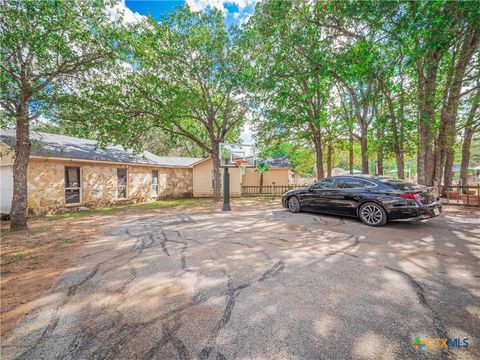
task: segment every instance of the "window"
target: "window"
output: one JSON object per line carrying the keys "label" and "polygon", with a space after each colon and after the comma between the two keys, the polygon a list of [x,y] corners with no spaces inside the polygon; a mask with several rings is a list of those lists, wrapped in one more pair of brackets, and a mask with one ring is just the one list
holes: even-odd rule
{"label": "window", "polygon": [[316,190],[325,189],[329,189],[333,188],[334,184],[334,180],[332,179],[325,179],[323,180],[318,182],[312,185],[312,189]]}
{"label": "window", "polygon": [[81,184],[80,167],[65,167],[65,198],[66,204],[81,204]]}
{"label": "window", "polygon": [[375,187],[376,185],[372,182],[360,179],[350,178],[340,178],[336,180],[336,188],[342,189],[363,188]]}
{"label": "window", "polygon": [[127,196],[127,169],[125,168],[118,168],[117,171],[117,198],[121,199],[122,198],[126,198]]}
{"label": "window", "polygon": [[389,185],[395,189],[404,191],[407,190],[414,190],[418,188],[417,186],[413,184],[399,179],[395,179],[384,177],[379,177],[378,180],[385,184]]}
{"label": "window", "polygon": [[151,195],[158,195],[159,181],[158,183],[159,177],[158,170],[152,170],[152,178],[151,191]]}

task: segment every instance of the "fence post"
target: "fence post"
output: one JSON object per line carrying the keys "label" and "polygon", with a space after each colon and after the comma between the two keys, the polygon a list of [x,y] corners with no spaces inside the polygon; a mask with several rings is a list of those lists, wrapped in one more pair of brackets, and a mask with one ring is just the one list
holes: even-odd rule
{"label": "fence post", "polygon": [[456,200],[457,206],[459,206],[460,190],[460,188],[458,184],[457,187],[457,202]]}
{"label": "fence post", "polygon": [[[466,188],[467,196],[467,206],[470,206],[469,197],[469,188],[467,184]],[[463,203],[463,200],[462,201]]]}

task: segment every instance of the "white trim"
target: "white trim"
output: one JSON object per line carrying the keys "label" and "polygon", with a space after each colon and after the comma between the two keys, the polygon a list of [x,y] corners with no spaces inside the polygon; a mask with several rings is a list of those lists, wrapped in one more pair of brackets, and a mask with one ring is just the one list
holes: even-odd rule
{"label": "white trim", "polygon": [[[208,157],[206,158],[205,158],[196,162],[189,166],[192,167],[192,168],[208,160],[213,159],[212,157]],[[268,168],[270,169],[268,170],[283,169],[287,169],[293,172],[292,168],[290,167],[279,167],[273,166]],[[236,164],[235,166],[229,167],[232,168],[237,168]],[[257,168],[255,167],[247,167],[250,168]]]}
{"label": "white trim", "polygon": [[[72,207],[79,206],[83,204],[83,170],[81,166],[73,166],[65,165],[64,168],[64,196],[65,206],[68,207]],[[66,200],[66,190],[69,189],[75,189],[73,188],[67,188],[66,186],[65,179],[65,175],[66,175],[65,171],[67,167],[74,168],[79,168],[79,177],[80,181],[79,188],[79,194],[80,202],[76,203],[67,203]]]}
{"label": "white trim", "polygon": [[[151,177],[150,186],[150,197],[157,198],[158,198],[160,194],[159,193],[159,178],[160,173],[158,169],[152,169],[150,173]],[[156,183],[157,188],[157,192],[156,194],[152,194],[153,180],[153,172],[156,171],[157,173],[157,185]]]}
{"label": "white trim", "polygon": [[[127,200],[129,199],[129,175],[130,173],[128,167],[117,167],[116,170],[116,182],[115,195],[114,200],[118,201]],[[127,182],[125,186],[125,195],[127,196],[119,198],[118,195],[118,169],[125,169],[126,171],[126,178]]]}
{"label": "white trim", "polygon": [[203,159],[202,159],[190,165],[189,167],[193,167],[192,168],[210,159],[212,159],[212,157],[208,157]]}

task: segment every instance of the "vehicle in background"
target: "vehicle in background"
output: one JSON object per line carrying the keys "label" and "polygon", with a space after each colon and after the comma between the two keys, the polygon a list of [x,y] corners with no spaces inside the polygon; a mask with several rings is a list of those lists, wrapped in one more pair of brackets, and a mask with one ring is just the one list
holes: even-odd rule
{"label": "vehicle in background", "polygon": [[292,213],[296,213],[304,210],[345,216],[358,217],[366,224],[370,226],[383,226],[388,221],[394,220],[411,221],[429,219],[441,214],[441,202],[432,192],[433,188],[413,184],[402,180],[381,176],[357,175],[349,176],[337,176],[326,178],[307,187],[286,192],[282,198],[282,205]]}

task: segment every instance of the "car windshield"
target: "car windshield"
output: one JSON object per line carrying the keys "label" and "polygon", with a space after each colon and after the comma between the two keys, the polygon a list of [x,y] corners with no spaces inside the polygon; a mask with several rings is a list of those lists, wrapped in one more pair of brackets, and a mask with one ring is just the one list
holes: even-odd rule
{"label": "car windshield", "polygon": [[407,190],[417,190],[419,187],[417,185],[398,179],[389,178],[385,177],[381,177],[377,179],[385,184],[386,184],[396,189],[404,191]]}

